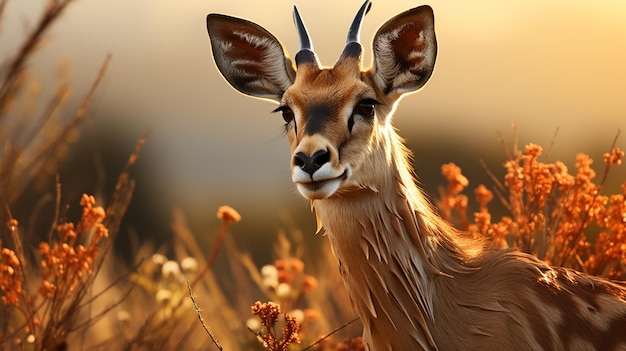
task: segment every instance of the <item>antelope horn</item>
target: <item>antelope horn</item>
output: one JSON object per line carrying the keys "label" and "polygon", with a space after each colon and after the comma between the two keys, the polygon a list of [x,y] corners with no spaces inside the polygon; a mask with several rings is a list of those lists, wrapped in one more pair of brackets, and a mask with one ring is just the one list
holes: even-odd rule
{"label": "antelope horn", "polygon": [[366,0],[357,13],[349,29],[346,44],[347,45],[353,42],[360,43],[360,39],[359,38],[361,26],[362,21],[366,14],[370,11],[371,7],[371,0]]}
{"label": "antelope horn", "polygon": [[357,13],[349,29],[347,38],[346,45],[338,62],[342,62],[346,59],[351,58],[349,59],[357,58],[360,63],[362,51],[362,46],[359,39],[361,26],[362,21],[364,17],[369,11],[371,7],[371,0],[366,0]]}
{"label": "antelope horn", "polygon": [[297,8],[296,5],[293,6],[294,11],[293,15],[296,28],[297,29],[300,41],[300,49],[295,57],[296,66],[305,63],[312,63],[319,67],[317,59],[315,56],[310,38]]}

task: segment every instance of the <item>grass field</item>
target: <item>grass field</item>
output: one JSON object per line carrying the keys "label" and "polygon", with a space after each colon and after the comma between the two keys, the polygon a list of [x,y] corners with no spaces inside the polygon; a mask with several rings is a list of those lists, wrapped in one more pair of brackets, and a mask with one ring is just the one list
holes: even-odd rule
{"label": "grass field", "polygon": [[[87,193],[76,203],[68,203],[64,196],[64,185],[56,174],[57,161],[67,156],[108,66],[109,58],[104,58],[99,72],[94,72],[93,83],[71,115],[62,108],[70,88],[61,81],[51,99],[43,102],[37,95],[36,84],[28,74],[27,63],[41,45],[46,33],[72,1],[49,1],[40,19],[15,55],[3,55],[0,85],[0,255],[0,350],[364,350],[360,342],[361,326],[352,311],[327,243],[316,255],[308,255],[297,228],[278,232],[274,238],[273,262],[258,264],[250,254],[240,249],[229,230],[245,219],[227,205],[214,210],[221,224],[211,248],[200,245],[181,211],[172,213],[173,240],[166,249],[144,244],[137,247],[130,264],[116,253],[113,244],[120,233],[120,224],[130,203],[135,185],[131,170],[148,138],[139,138],[135,150],[128,150],[129,158],[106,202]],[[616,280],[626,280],[626,180],[617,194],[606,193],[603,188],[614,167],[620,166],[624,153],[614,144],[596,165],[588,155],[577,154],[575,168],[570,170],[562,161],[548,161],[550,151],[532,143],[521,149],[503,140],[505,173],[501,180],[485,166],[493,182],[468,190],[468,180],[453,163],[443,165],[440,172],[447,183],[436,200],[442,216],[473,236],[487,237],[491,247],[513,247],[536,256],[549,263]],[[46,230],[29,225],[30,218],[14,218],[11,207],[41,178],[55,185],[56,192],[48,201],[54,204],[46,217],[52,218]],[[215,270],[218,254],[228,258]],[[37,201],[32,201],[33,213],[39,210]],[[507,212],[498,219],[493,213]],[[0,1],[0,15],[6,1]],[[470,211],[474,202],[479,211]]]}

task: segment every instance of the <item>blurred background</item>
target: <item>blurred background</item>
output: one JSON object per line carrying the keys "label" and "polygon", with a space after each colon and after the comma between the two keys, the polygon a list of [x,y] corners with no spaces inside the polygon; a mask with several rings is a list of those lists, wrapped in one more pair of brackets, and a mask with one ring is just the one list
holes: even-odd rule
{"label": "blurred background", "polygon": [[[135,143],[145,130],[151,133],[133,171],[138,186],[122,231],[161,243],[169,237],[172,208],[181,208],[188,217],[192,228],[210,248],[218,221],[214,215],[219,205],[230,204],[242,214],[243,222],[231,228],[243,246],[267,252],[277,230],[294,226],[312,238],[316,227],[307,202],[299,196],[290,181],[288,145],[282,134],[283,121],[269,102],[247,98],[230,88],[215,68],[205,27],[206,14],[214,12],[250,19],[274,33],[293,57],[299,48],[292,22],[292,3],[297,3],[322,64],[333,65],[343,48],[346,31],[362,1],[244,0],[232,1],[92,0],[74,2],[53,29],[30,65],[29,75],[38,81],[42,102],[51,94],[59,80],[69,80],[73,93],[65,108],[70,114],[86,93],[106,55],[112,54],[112,61],[78,138],[63,158],[58,172],[67,202],[76,202],[82,192],[94,193],[104,202]],[[560,159],[573,168],[576,152],[587,152],[596,162],[595,170],[602,174],[602,153],[609,151],[616,133],[626,128],[626,1],[534,0],[522,2],[430,0],[434,11],[439,50],[435,71],[429,83],[418,93],[405,97],[395,113],[395,123],[415,154],[415,169],[425,190],[434,197],[445,180],[438,174],[442,163],[456,162],[470,179],[470,191],[480,183],[492,184],[479,163],[483,159],[495,174],[501,174],[505,153],[497,135],[502,134],[510,150],[517,133],[520,147],[531,141],[547,148],[555,140],[550,160]],[[45,0],[14,0],[7,3],[0,35],[0,51],[3,61],[12,56],[41,13]],[[364,23],[361,37],[366,47],[379,26],[396,14],[422,4],[411,0],[375,1]],[[16,207],[29,214],[29,200],[54,191],[54,174],[44,183]],[[612,169],[608,190],[616,191],[626,178],[626,167]],[[625,149],[626,136],[622,135],[617,145]],[[371,63],[371,52],[365,51],[365,65]]]}

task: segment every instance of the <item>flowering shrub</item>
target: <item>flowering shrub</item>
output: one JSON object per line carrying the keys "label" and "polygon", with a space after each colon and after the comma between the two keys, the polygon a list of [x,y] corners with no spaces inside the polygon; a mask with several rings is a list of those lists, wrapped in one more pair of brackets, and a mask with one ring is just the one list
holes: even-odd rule
{"label": "flowering shrub", "polygon": [[[104,241],[108,238],[108,230],[102,222],[105,218],[105,210],[96,204],[94,196],[83,195],[80,204],[82,208],[82,215],[76,225],[70,222],[60,224],[55,228],[56,235],[48,242],[43,242],[39,244],[40,265],[27,271],[26,260],[23,253],[18,221],[14,219],[9,220],[8,227],[14,239],[15,250],[5,247],[1,247],[0,270],[0,283],[3,315],[10,317],[2,323],[4,330],[0,336],[13,336],[0,338],[3,346],[19,346],[25,342],[32,345],[35,350],[47,349],[53,345],[59,346],[64,345],[69,332],[89,324],[89,321],[79,321],[81,305],[93,302],[87,293],[92,285],[98,270],[99,255]],[[38,287],[31,293],[26,277],[38,274]]]}
{"label": "flowering shrub", "polygon": [[257,301],[251,308],[252,313],[260,319],[261,323],[259,330],[255,333],[263,341],[263,346],[272,351],[287,351],[291,343],[300,344],[299,334],[300,327],[295,317],[289,314],[284,314],[284,325],[281,329],[281,338],[275,335],[276,326],[282,313],[279,305],[273,302],[263,303]]}
{"label": "flowering shrub", "polygon": [[480,210],[473,215],[473,223],[467,217],[468,198],[461,193],[469,183],[456,165],[450,164],[442,165],[442,173],[448,181],[448,186],[439,204],[444,217],[473,234],[488,237],[493,247],[514,247],[534,255],[552,265],[574,268],[590,274],[613,279],[626,280],[626,181],[622,185],[622,194],[602,195],[601,191],[611,168],[620,165],[624,152],[616,147],[604,155],[604,173],[600,182],[595,183],[596,173],[591,167],[593,160],[587,155],[578,153],[575,164],[576,172],[571,174],[563,162],[546,163],[541,161],[542,147],[530,143],[522,152],[518,152],[504,164],[505,172],[503,183],[494,178],[494,191],[510,214],[494,222],[488,207],[495,194],[484,185],[480,185],[473,191]]}

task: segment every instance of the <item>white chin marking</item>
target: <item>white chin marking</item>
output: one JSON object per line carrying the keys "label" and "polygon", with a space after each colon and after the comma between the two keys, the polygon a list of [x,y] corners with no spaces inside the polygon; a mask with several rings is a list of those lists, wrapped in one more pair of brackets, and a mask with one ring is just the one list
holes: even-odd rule
{"label": "white chin marking", "polygon": [[317,182],[321,182],[342,176],[346,170],[342,168],[338,169],[333,168],[329,163],[326,163],[311,175],[300,168],[296,166],[293,170],[292,177],[292,181],[296,183],[306,183],[314,181]]}
{"label": "white chin marking", "polygon": [[298,191],[305,197],[312,200],[318,199],[322,199],[327,198],[336,192],[339,187],[341,183],[341,179],[332,179],[326,181],[307,183],[296,183]]}

